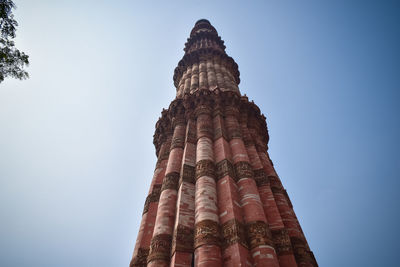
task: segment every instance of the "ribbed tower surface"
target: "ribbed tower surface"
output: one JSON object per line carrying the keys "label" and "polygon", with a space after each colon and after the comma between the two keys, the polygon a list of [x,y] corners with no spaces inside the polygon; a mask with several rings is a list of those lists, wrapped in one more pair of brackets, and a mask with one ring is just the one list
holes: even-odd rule
{"label": "ribbed tower surface", "polygon": [[256,104],[240,93],[238,85],[240,81],[238,67],[234,60],[226,54],[224,42],[207,19],[197,21],[185,45],[185,53],[175,70],[173,79],[176,89],[176,96],[167,110],[163,110],[160,118],[156,124],[154,143],[158,158],[148,196],[145,202],[141,224],[130,266],[203,266],[207,267],[222,266],[272,266],[277,267],[318,266],[313,254],[310,250],[289,198],[274,168],[267,151],[269,138],[266,121]]}

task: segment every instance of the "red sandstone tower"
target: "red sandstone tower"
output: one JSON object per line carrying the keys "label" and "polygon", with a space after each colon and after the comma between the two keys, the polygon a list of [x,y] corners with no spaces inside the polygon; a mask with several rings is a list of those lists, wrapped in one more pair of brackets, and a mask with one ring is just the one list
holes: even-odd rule
{"label": "red sandstone tower", "polygon": [[288,196],[275,170],[267,152],[269,137],[265,118],[254,103],[240,93],[238,86],[240,81],[238,67],[234,60],[225,53],[225,46],[214,27],[206,20],[202,19],[196,23],[184,48],[185,54],[175,70],[174,78],[177,94],[167,110],[163,110],[161,117],[156,124],[154,142],[158,159],[148,196],[145,202],[141,224],[130,266],[272,266],[277,267],[318,266],[305,238]]}

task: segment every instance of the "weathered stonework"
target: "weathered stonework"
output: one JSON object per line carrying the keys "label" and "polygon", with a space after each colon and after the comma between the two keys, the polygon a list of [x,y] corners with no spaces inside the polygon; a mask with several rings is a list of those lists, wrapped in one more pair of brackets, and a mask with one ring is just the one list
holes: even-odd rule
{"label": "weathered stonework", "polygon": [[192,253],[194,250],[194,229],[182,225],[178,225],[178,227],[174,234],[173,239],[173,246],[172,251],[177,251],[188,252]]}
{"label": "weathered stonework", "polygon": [[206,20],[199,20],[191,32],[184,49],[185,53],[174,72],[174,84],[176,88],[176,97],[170,104],[168,108],[163,110],[157,123],[153,141],[157,157],[156,166],[148,195],[145,201],[140,228],[130,266],[169,267],[188,267],[195,266],[216,267],[220,266],[295,267],[314,267],[318,265],[301,228],[288,195],[273,165],[268,153],[269,135],[265,117],[255,103],[240,93],[238,85],[240,81],[238,67],[234,60],[226,54],[224,43],[213,26]]}
{"label": "weathered stonework", "polygon": [[228,175],[233,178],[237,176],[235,176],[234,168],[232,164],[228,159],[225,159],[217,163],[216,168],[216,175],[218,180]]}
{"label": "weathered stonework", "polygon": [[219,225],[217,222],[210,220],[203,220],[195,225],[195,234],[194,238],[195,240],[194,247],[196,248],[203,245],[208,244],[219,245],[220,243],[219,229]]}
{"label": "weathered stonework", "polygon": [[196,168],[192,166],[184,164],[182,168],[181,178],[180,179],[180,183],[185,182],[186,182],[190,183],[195,184],[195,176]]}
{"label": "weathered stonework", "polygon": [[268,184],[269,181],[264,169],[257,169],[259,170],[254,170],[254,178],[258,187]]}
{"label": "weathered stonework", "polygon": [[242,161],[240,162],[238,162],[234,165],[237,178],[239,180],[243,178],[252,178],[253,176],[253,171],[250,164],[248,162]]}
{"label": "weathered stonework", "polygon": [[273,246],[272,238],[270,232],[266,223],[262,221],[254,221],[256,222],[251,222],[247,224],[246,223],[246,228],[248,235],[248,242],[251,248],[255,248],[262,245],[266,245]]}
{"label": "weathered stonework", "polygon": [[149,206],[150,203],[154,202],[158,202],[160,195],[161,190],[161,186],[159,185],[155,185],[152,192],[150,193],[146,199],[144,207],[143,214],[147,212],[148,212]]}
{"label": "weathered stonework", "polygon": [[283,228],[283,229],[276,230],[272,230],[272,237],[274,245],[278,255],[287,254],[292,254],[293,252],[289,235],[288,236],[287,230]]}
{"label": "weathered stonework", "polygon": [[201,160],[196,163],[196,179],[203,176],[214,177],[215,177],[215,165],[213,161],[209,160]]}
{"label": "weathered stonework", "polygon": [[248,245],[246,239],[246,230],[244,225],[235,219],[233,219],[228,221],[222,225],[222,245],[225,249],[226,248],[232,245],[232,244],[239,243],[243,246],[247,248],[248,248]]}
{"label": "weathered stonework", "polygon": [[179,178],[180,175],[178,174],[180,173],[174,172],[167,174],[164,179],[163,182],[161,189],[161,191],[163,191],[167,189],[172,189],[177,190],[178,186]]}
{"label": "weathered stonework", "polygon": [[143,267],[147,265],[147,258],[149,253],[149,249],[145,249],[139,248],[138,252],[137,253],[136,257],[133,258],[129,266],[132,267]]}
{"label": "weathered stonework", "polygon": [[151,240],[150,251],[149,255],[147,258],[148,262],[157,260],[168,261],[169,261],[170,257],[170,253],[171,247],[172,236],[167,234],[161,234],[153,237],[152,242]]}

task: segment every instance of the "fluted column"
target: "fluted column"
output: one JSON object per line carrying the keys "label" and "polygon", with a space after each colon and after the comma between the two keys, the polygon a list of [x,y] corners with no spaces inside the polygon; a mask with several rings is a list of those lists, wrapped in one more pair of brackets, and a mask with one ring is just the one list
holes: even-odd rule
{"label": "fluted column", "polygon": [[201,59],[200,57],[199,70],[199,88],[203,88],[208,89],[207,71],[207,69],[206,62],[204,57],[202,57]]}
{"label": "fluted column", "polygon": [[221,106],[217,106],[214,110],[214,116],[213,120],[214,126],[214,151],[216,164],[218,200],[219,218],[221,227],[223,255],[223,262],[224,266],[252,266],[245,233],[245,227],[238,189],[235,179],[231,150],[227,139],[222,110]]}
{"label": "fluted column", "polygon": [[176,215],[172,245],[172,257],[170,266],[183,267],[190,267],[192,263],[193,251],[194,251],[193,242],[194,238],[195,194],[195,175],[196,153],[196,128],[194,119],[189,119],[187,124],[186,133],[185,145],[180,176],[178,194]]}
{"label": "fluted column", "polygon": [[188,68],[187,66],[186,72],[186,76],[184,77],[185,81],[184,88],[184,94],[186,94],[190,92],[191,86],[191,74],[192,70],[190,65]]}
{"label": "fluted column", "polygon": [[172,238],[173,228],[175,219],[177,192],[178,182],[182,159],[183,151],[183,141],[185,137],[185,133],[186,127],[184,117],[179,114],[173,117],[173,125],[174,129],[170,152],[166,170],[166,174],[162,184],[160,198],[157,213],[153,236],[151,241],[150,250],[148,258],[148,266],[169,266],[170,262],[170,258]]}
{"label": "fluted column", "polygon": [[274,249],[270,232],[268,228],[267,222],[258,192],[249,158],[245,146],[241,137],[241,132],[238,120],[239,111],[236,105],[226,106],[225,114],[226,116],[226,127],[233,158],[234,166],[237,178],[238,179],[239,193],[241,200],[241,204],[244,214],[244,218],[246,225],[246,231],[250,248],[255,266],[279,266],[278,260]]}
{"label": "fluted column", "polygon": [[[275,249],[278,256],[280,267],[298,267],[293,253],[289,236],[285,228],[268,181],[267,175],[255,145],[257,141],[254,137],[256,134],[257,122],[255,120],[256,114],[250,114],[249,116],[247,108],[243,108],[241,111],[241,118],[240,122],[244,138],[245,144],[250,160],[254,173],[254,177],[259,191],[260,197],[271,233]],[[250,131],[248,124],[254,126]]]}
{"label": "fluted column", "polygon": [[160,195],[161,185],[163,180],[168,159],[171,141],[171,135],[165,136],[161,139],[166,139],[161,145],[156,166],[153,177],[148,196],[146,198],[141,222],[137,239],[131,262],[130,263],[130,267],[137,266],[143,267],[147,265],[147,258],[149,253],[150,243],[153,233],[158,207],[158,203]]}
{"label": "fluted column", "polygon": [[225,82],[223,74],[221,70],[220,63],[221,65],[221,59],[219,57],[215,57],[214,60],[214,67],[216,75],[217,83],[218,87],[222,89],[221,90],[226,87],[225,84]]}
{"label": "fluted column", "polygon": [[289,236],[295,258],[298,266],[305,267],[312,267],[317,265],[312,253],[309,248],[300,225],[292,207],[291,203],[286,191],[283,187],[281,182],[270,160],[267,152],[259,152],[261,158],[268,176],[271,187],[272,192],[281,217],[286,230]]}
{"label": "fluted column", "polygon": [[215,178],[215,172],[213,146],[213,128],[211,114],[211,107],[209,103],[201,103],[196,107],[197,127],[196,169],[195,215],[195,238],[194,242],[195,248],[195,266],[214,267],[218,267],[222,265],[220,243],[220,236],[217,201],[217,192]]}
{"label": "fluted column", "polygon": [[192,92],[198,88],[199,88],[199,64],[196,62],[194,62],[192,66],[192,71],[191,82],[190,91]]}
{"label": "fluted column", "polygon": [[208,57],[210,58],[207,58],[206,63],[207,72],[208,84],[210,90],[214,90],[217,86],[216,76],[214,68],[214,66],[213,62],[212,57]]}

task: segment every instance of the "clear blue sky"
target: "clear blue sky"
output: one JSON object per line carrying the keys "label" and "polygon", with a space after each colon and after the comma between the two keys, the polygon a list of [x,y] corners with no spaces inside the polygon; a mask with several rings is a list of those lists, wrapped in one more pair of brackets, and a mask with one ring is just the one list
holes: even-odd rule
{"label": "clear blue sky", "polygon": [[400,109],[400,7],[397,1],[91,1],[36,1],[15,1],[18,7],[14,14],[19,23],[16,42],[18,47],[30,55],[29,80],[21,81],[7,79],[0,88],[0,266],[33,266],[37,267],[70,266],[127,266],[133,250],[143,207],[156,161],[152,139],[155,124],[162,109],[167,107],[176,94],[172,79],[174,68],[183,55],[184,44],[196,20],[208,18],[225,41],[228,54],[238,62],[241,78],[240,89],[259,105],[267,120],[270,132],[270,154],[288,192],[307,238],[320,266],[398,266],[399,237]]}

